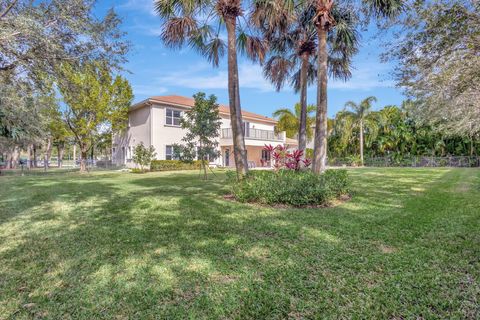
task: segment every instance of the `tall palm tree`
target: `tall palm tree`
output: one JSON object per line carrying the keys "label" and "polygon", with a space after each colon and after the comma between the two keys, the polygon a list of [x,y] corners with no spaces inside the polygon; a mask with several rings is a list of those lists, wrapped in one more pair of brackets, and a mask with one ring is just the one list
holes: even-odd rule
{"label": "tall palm tree", "polygon": [[[264,67],[264,73],[276,86],[278,91],[288,78],[295,90],[300,92],[300,101],[302,108],[299,129],[299,149],[303,149],[306,144],[305,131],[307,100],[307,86],[315,80],[315,62],[316,56],[315,52],[317,45],[318,31],[313,22],[316,15],[316,3],[312,1],[260,1],[264,6],[257,5],[259,8],[254,16],[254,24],[262,29],[265,37],[270,45],[270,57]],[[351,57],[357,50],[357,36],[355,15],[347,8],[343,8],[342,11],[337,10],[333,12],[338,19],[340,27],[326,39],[332,49],[329,59],[328,71],[334,78],[348,79],[351,75],[350,69]],[[329,119],[325,118],[325,127]],[[325,135],[329,134],[326,128]]]}
{"label": "tall palm tree", "polygon": [[[198,0],[194,1],[188,0],[155,0],[155,9],[157,13],[163,20],[161,37],[166,46],[173,48],[179,48],[186,44],[198,51],[217,67],[223,55],[227,50],[228,66],[228,83],[229,103],[234,149],[234,155],[237,174],[240,178],[247,173],[248,168],[240,101],[237,50],[241,50],[253,60],[263,61],[267,49],[264,41],[245,32],[248,23],[241,24],[240,18],[244,18],[244,12],[252,13],[252,3],[245,1],[250,7],[245,8],[240,0]],[[221,33],[225,29],[227,34],[227,43],[222,39]]]}
{"label": "tall palm tree", "polygon": [[[273,116],[278,119],[277,129],[281,131],[286,131],[286,136],[289,138],[294,138],[298,134],[301,121],[302,106],[300,103],[296,103],[293,112],[291,109],[285,108],[279,109],[274,112]],[[306,139],[310,140],[313,135],[313,127],[315,118],[312,114],[316,109],[316,105],[308,105],[306,109],[307,113],[306,119],[305,132]]]}
{"label": "tall palm tree", "polygon": [[[315,28],[310,22],[314,13],[314,7],[310,6],[296,6],[294,10],[290,13],[286,7],[282,12],[282,16],[290,14],[290,18],[286,20],[280,21],[280,25],[260,19],[256,20],[257,26],[263,30],[263,33],[269,44],[270,54],[264,66],[264,76],[273,83],[278,91],[284,86],[285,82],[289,80],[296,93],[300,92],[300,101],[298,113],[296,104],[295,110],[298,116],[297,134],[298,140],[298,149],[305,153],[307,141],[307,131],[311,132],[311,128],[307,125],[309,109],[307,105],[307,88],[309,84],[313,83],[315,75],[315,70],[313,58],[316,50],[315,37]],[[295,118],[289,110],[282,115],[292,118]],[[264,8],[269,10],[266,17],[276,13],[269,8]]]}
{"label": "tall palm tree", "polygon": [[[332,55],[349,56],[353,54],[351,50],[352,46],[346,46],[352,42],[352,40],[349,33],[344,32],[343,25],[339,22],[338,17],[350,12],[360,12],[365,9],[370,15],[378,17],[392,17],[399,13],[405,0],[384,0],[380,1],[376,0],[349,1],[333,0],[309,0],[309,2],[316,7],[316,14],[313,20],[316,27],[317,32],[317,111],[315,131],[314,154],[312,165],[313,171],[317,173],[323,172],[326,168],[327,144],[327,95],[329,59]],[[337,33],[338,42],[328,48],[328,38]]]}
{"label": "tall palm tree", "polygon": [[363,100],[358,104],[352,101],[345,102],[345,108],[349,108],[352,109],[354,117],[356,118],[359,124],[360,152],[361,165],[364,166],[364,126],[365,120],[367,116],[371,111],[372,103],[377,101],[377,97],[371,96]]}

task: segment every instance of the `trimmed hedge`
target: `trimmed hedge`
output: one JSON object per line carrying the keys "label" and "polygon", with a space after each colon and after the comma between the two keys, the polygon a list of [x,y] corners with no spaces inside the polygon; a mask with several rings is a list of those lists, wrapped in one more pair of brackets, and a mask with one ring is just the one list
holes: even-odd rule
{"label": "trimmed hedge", "polygon": [[150,167],[150,171],[163,171],[186,170],[197,170],[201,168],[201,161],[184,162],[179,160],[153,160]]}
{"label": "trimmed hedge", "polygon": [[304,171],[282,170],[277,172],[271,171],[257,171],[251,170],[244,179],[237,181],[235,172],[227,172],[228,178],[232,191],[233,195],[238,201],[264,204],[271,205],[288,205],[296,207],[328,205],[333,200],[349,194],[349,182],[348,175],[346,170],[327,170],[324,174],[316,175],[309,170]]}

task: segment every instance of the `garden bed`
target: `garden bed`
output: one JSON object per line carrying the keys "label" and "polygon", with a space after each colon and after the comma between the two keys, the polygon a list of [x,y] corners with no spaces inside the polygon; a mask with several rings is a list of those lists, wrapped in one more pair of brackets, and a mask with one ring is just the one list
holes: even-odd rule
{"label": "garden bed", "polygon": [[246,177],[241,180],[237,180],[234,172],[228,174],[228,178],[231,188],[232,198],[240,202],[253,203],[277,207],[325,207],[330,206],[339,201],[348,199],[350,195],[348,174],[346,170],[329,170],[319,175],[315,174],[309,170],[300,171],[290,170],[281,170],[277,171],[250,171]]}

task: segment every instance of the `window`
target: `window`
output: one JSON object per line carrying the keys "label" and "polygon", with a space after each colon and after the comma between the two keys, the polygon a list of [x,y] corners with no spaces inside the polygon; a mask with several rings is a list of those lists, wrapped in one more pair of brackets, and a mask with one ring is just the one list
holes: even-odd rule
{"label": "window", "polygon": [[166,124],[169,125],[176,126],[180,126],[181,112],[182,111],[170,109],[166,109]]}
{"label": "window", "polygon": [[166,158],[164,159],[168,160],[172,160],[173,152],[173,147],[171,146],[166,146]]}
{"label": "window", "polygon": [[179,157],[175,155],[173,146],[169,145],[167,145],[166,148],[166,154],[165,159],[168,160],[179,160]]}
{"label": "window", "polygon": [[266,150],[262,150],[262,160],[269,161],[270,161],[271,153]]}
{"label": "window", "polygon": [[243,125],[244,125],[243,128],[244,133],[245,137],[250,137],[250,122],[244,122]]}

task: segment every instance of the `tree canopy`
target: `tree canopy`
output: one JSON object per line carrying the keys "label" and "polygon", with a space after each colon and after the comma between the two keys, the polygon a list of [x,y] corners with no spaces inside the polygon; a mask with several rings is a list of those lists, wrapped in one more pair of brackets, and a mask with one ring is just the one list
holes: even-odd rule
{"label": "tree canopy", "polygon": [[186,133],[182,140],[184,142],[183,146],[178,144],[174,146],[175,152],[183,161],[192,161],[196,158],[201,161],[204,172],[204,179],[207,179],[207,166],[208,161],[212,161],[219,157],[218,144],[217,137],[218,138],[221,125],[221,119],[219,115],[219,108],[216,96],[211,95],[207,98],[204,92],[200,92],[194,95],[195,102],[193,108],[186,113],[180,122],[183,129],[186,129]]}
{"label": "tree canopy", "polygon": [[479,97],[480,85],[480,2],[469,0],[438,0],[434,1],[415,1],[414,10],[408,10],[400,19],[401,27],[397,32],[403,36],[390,43],[389,52],[383,56],[397,63],[395,76],[398,86],[404,88],[407,94],[414,102],[415,107],[411,111],[422,121],[443,131],[443,134],[450,134],[454,135],[463,134],[472,136],[480,134],[480,101]]}
{"label": "tree canopy", "polygon": [[95,60],[108,61],[112,66],[119,67],[125,60],[125,54],[129,47],[128,42],[122,40],[123,33],[118,28],[121,21],[114,11],[110,10],[105,17],[101,18],[94,16],[92,10],[96,1],[88,0],[42,0],[38,1],[24,0],[7,0],[0,3],[0,75],[20,76],[24,79],[28,79],[41,85],[45,74],[54,74],[54,68],[64,62]]}
{"label": "tree canopy", "polygon": [[78,65],[63,64],[59,72],[58,83],[58,87],[66,107],[64,114],[65,120],[74,137],[80,148],[82,156],[81,167],[81,171],[86,170],[85,164],[87,152],[92,144],[92,140],[96,134],[104,132],[108,130],[116,131],[125,128],[128,117],[128,112],[133,96],[132,90],[128,81],[120,76],[112,77],[109,68],[102,63],[94,62]]}

